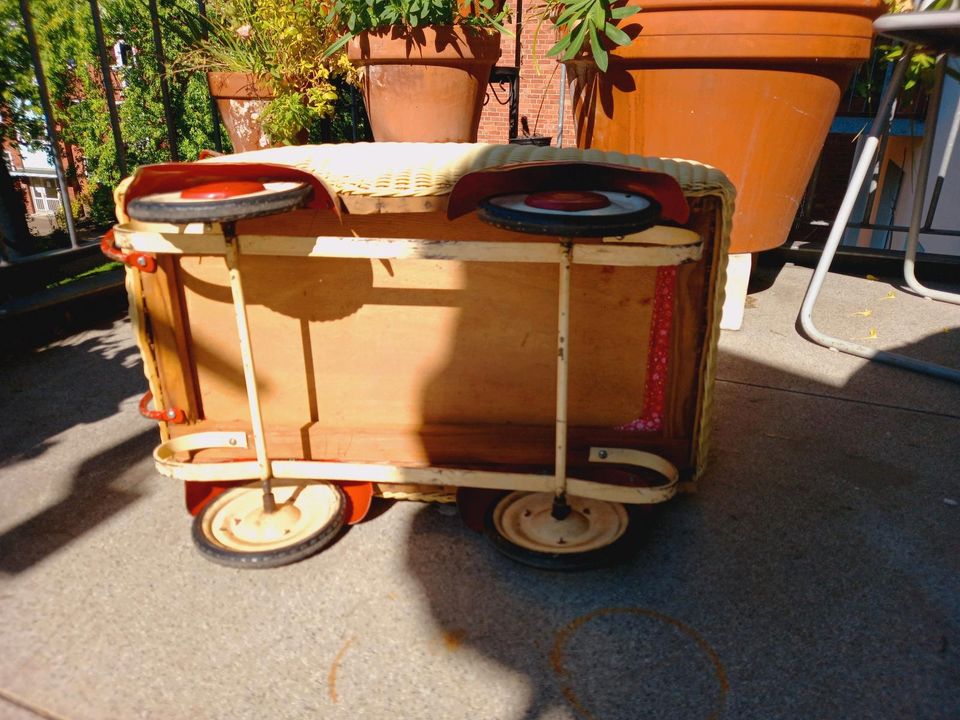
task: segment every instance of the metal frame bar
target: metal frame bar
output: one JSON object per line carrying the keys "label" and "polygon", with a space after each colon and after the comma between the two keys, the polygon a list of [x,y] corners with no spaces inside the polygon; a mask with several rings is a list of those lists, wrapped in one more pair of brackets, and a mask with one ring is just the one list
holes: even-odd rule
{"label": "metal frame bar", "polygon": [[[532,492],[554,492],[555,478],[549,475],[430,467],[407,467],[383,464],[314,461],[304,460],[270,460],[271,486],[287,486],[305,481],[370,482],[381,484],[424,485],[435,487],[466,487],[501,490],[524,490]],[[179,453],[222,448],[243,449],[248,448],[246,432],[237,431],[225,432],[204,432],[181,436],[161,443],[154,450],[155,467],[161,475],[180,481],[201,482],[227,482],[249,480],[255,476],[259,468],[259,461],[193,463],[176,460]],[[664,483],[654,486],[629,486],[615,485],[569,477],[565,478],[566,489],[572,496],[635,504],[653,504],[668,501],[678,490],[680,475],[676,467],[660,456],[642,451],[619,448],[594,447],[590,449],[590,462],[624,464],[656,472],[665,479]]]}
{"label": "metal frame bar", "polygon": [[[179,453],[208,449],[248,447],[246,432],[205,432],[186,435],[162,442],[153,452],[157,469],[162,475],[185,481],[216,482],[260,478],[264,493],[264,508],[269,513],[275,506],[271,489],[275,480],[323,480],[456,486],[552,492],[561,503],[568,491],[573,495],[618,502],[648,504],[666,501],[676,493],[680,475],[676,467],[664,458],[649,452],[620,448],[590,448],[590,462],[624,464],[647,469],[662,475],[667,482],[651,487],[627,487],[571,478],[567,474],[567,417],[569,372],[569,323],[572,267],[577,261],[577,251],[590,248],[609,251],[603,264],[654,265],[653,261],[638,262],[637,252],[660,258],[665,250],[682,250],[689,247],[577,245],[571,238],[549,243],[472,242],[447,242],[366,238],[306,238],[313,250],[327,257],[388,258],[427,258],[443,260],[558,263],[559,273],[557,338],[557,392],[555,434],[555,466],[553,476],[429,467],[415,468],[366,463],[344,463],[297,460],[269,460],[240,269],[241,244],[232,222],[222,224],[219,253],[225,256],[236,318],[256,456],[255,461],[193,464],[176,459]],[[138,235],[156,236],[128,229],[129,239],[136,241]],[[324,249],[321,242],[329,241],[337,247]],[[589,255],[580,262],[591,263],[596,257]],[[252,238],[243,238],[244,253]],[[174,235],[178,238],[198,238],[190,235]],[[454,252],[458,246],[468,246],[461,252]]]}
{"label": "metal frame bar", "polygon": [[561,499],[565,497],[567,486],[568,397],[569,373],[569,325],[572,257],[573,243],[571,238],[564,243],[559,263],[559,290],[557,344],[558,349],[557,366],[555,443],[556,447],[553,490],[556,498]]}
{"label": "metal frame bar", "polygon": [[[209,84],[207,94],[211,122],[212,134],[211,138],[214,146],[214,151],[223,152],[223,146],[221,138],[220,121],[216,101],[209,91]],[[198,13],[203,24],[203,28],[201,36],[203,40],[207,40],[208,33],[206,24],[208,21],[206,5],[206,0],[197,0]],[[356,136],[352,139],[356,142]]]}
{"label": "metal frame bar", "polygon": [[849,183],[836,218],[828,237],[822,255],[809,284],[802,303],[798,318],[803,331],[809,339],[821,345],[870,360],[908,369],[955,382],[960,382],[960,371],[894,353],[879,350],[830,336],[820,331],[813,322],[812,313],[823,284],[846,229],[856,201],[868,175],[873,169],[885,128],[892,118],[898,93],[914,50],[913,46],[907,45],[901,60],[897,63],[892,78],[885,91]]}
{"label": "metal frame bar", "polygon": [[126,177],[127,173],[127,163],[126,152],[122,137],[118,113],[115,98],[115,92],[112,80],[110,65],[108,61],[98,0],[89,0],[94,29],[101,72],[112,133],[115,146],[117,167],[121,178]]}
{"label": "metal frame bar", "polygon": [[48,89],[37,42],[31,14],[29,8],[28,0],[19,0],[20,8],[29,47],[32,57],[43,112],[52,149],[53,161],[65,216],[65,220],[72,248],[79,248],[76,231],[73,220],[72,205],[69,194],[69,190],[64,173],[61,161],[59,132],[57,132]]}
{"label": "metal frame bar", "polygon": [[262,484],[264,512],[273,512],[276,507],[271,485],[272,471],[266,448],[266,435],[263,423],[250,332],[239,264],[240,247],[234,223],[224,223],[223,228],[224,232],[223,236],[226,249],[226,258],[232,297],[236,318],[245,384],[247,393],[257,461],[258,476]]}
{"label": "metal frame bar", "polygon": [[158,71],[161,93],[161,99],[164,111],[170,157],[172,161],[176,162],[180,160],[178,142],[170,92],[167,77],[166,63],[161,34],[157,0],[148,0],[148,10],[150,15],[155,54],[155,58],[158,65]]}

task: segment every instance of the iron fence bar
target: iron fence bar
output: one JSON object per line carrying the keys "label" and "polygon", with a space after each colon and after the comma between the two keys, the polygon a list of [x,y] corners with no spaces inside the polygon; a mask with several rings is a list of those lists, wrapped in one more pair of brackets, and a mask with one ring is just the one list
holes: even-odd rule
{"label": "iron fence bar", "polygon": [[148,5],[150,15],[156,60],[158,65],[162,104],[163,104],[171,160],[175,162],[180,160],[177,144],[177,138],[168,83],[166,75],[166,67],[160,30],[157,0],[149,0]]}
{"label": "iron fence bar", "polygon": [[51,106],[48,89],[42,65],[31,16],[27,0],[19,0],[20,9],[31,54],[41,102],[47,128],[48,137],[51,143],[52,155],[69,237],[72,249],[79,247],[73,221],[72,208],[68,188],[61,163],[59,135],[56,128]]}
{"label": "iron fence bar", "polygon": [[[219,122],[219,115],[216,102],[209,90],[208,84],[208,98],[212,127],[212,139],[214,148],[218,153],[223,151]],[[207,24],[206,4],[205,0],[198,0],[198,9],[203,25],[201,36],[204,41],[208,39]]]}
{"label": "iron fence bar", "polygon": [[358,113],[356,87],[350,85],[351,119],[352,142],[357,142],[358,138]]}
{"label": "iron fence bar", "polygon": [[117,165],[121,178],[127,176],[127,166],[126,153],[121,132],[110,65],[108,62],[100,12],[97,0],[89,0],[94,27],[101,72],[108,110],[112,133],[116,151]]}

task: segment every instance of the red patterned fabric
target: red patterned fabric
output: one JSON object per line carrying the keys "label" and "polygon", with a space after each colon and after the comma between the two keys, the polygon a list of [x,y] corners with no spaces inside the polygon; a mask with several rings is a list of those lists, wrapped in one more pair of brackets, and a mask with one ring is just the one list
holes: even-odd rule
{"label": "red patterned fabric", "polygon": [[662,430],[667,378],[670,362],[670,343],[673,318],[675,285],[677,268],[672,266],[658,268],[655,289],[655,293],[643,407],[641,417],[617,428],[624,431],[639,432],[657,432]]}

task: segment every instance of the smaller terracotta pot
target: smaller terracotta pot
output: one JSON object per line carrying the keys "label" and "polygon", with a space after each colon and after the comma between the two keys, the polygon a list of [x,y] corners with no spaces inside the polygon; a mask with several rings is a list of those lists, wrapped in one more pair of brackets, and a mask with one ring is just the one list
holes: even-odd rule
{"label": "smaller terracotta pot", "polygon": [[476,31],[460,26],[440,26],[407,30],[396,28],[361,33],[348,44],[348,56],[363,72],[363,94],[374,137],[377,141],[433,142],[476,142],[483,102],[491,68],[500,57],[500,35],[495,32]]}
{"label": "smaller terracotta pot", "polygon": [[230,72],[209,72],[207,76],[210,93],[214,98],[235,152],[242,152],[263,149],[271,146],[270,138],[263,132],[260,123],[260,115],[265,107],[274,97],[273,91],[251,74]]}

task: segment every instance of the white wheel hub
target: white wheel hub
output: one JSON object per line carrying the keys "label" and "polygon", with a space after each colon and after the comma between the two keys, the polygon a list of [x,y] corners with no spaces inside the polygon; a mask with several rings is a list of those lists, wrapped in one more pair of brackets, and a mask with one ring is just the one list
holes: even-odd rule
{"label": "white wheel hub", "polygon": [[259,483],[251,486],[229,490],[213,500],[205,512],[203,530],[207,537],[224,548],[238,552],[262,552],[293,546],[319,532],[335,519],[343,499],[335,487],[327,484],[313,484],[272,488],[276,504],[276,512],[264,513],[262,488]]}
{"label": "white wheel hub", "polygon": [[569,554],[590,552],[611,545],[627,531],[629,519],[623,504],[583,498],[567,497],[571,511],[565,519],[558,520],[552,516],[554,494],[545,492],[537,493],[513,492],[498,503],[493,514],[494,527],[506,539],[516,545],[535,552]]}

